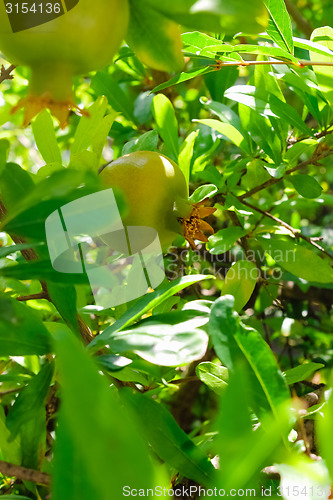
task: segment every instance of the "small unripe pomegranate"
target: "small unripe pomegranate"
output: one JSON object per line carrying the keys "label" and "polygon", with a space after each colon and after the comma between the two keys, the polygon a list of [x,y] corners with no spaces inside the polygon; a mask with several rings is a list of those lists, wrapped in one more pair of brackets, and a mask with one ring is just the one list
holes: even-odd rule
{"label": "small unripe pomegranate", "polygon": [[69,112],[74,106],[72,91],[72,76],[88,73],[110,64],[127,31],[129,15],[128,0],[40,0],[33,3],[25,3],[8,0],[8,2],[0,2],[0,49],[13,64],[30,66],[32,72],[28,97],[21,100],[13,110],[25,107],[24,125],[28,125],[33,117],[44,108],[49,108],[54,116],[58,119],[63,128],[66,124]]}
{"label": "small unripe pomegranate", "polygon": [[192,248],[196,248],[194,240],[209,241],[202,231],[214,232],[211,226],[201,219],[215,212],[214,208],[203,206],[203,202],[195,204],[188,200],[188,192],[185,178],[181,170],[176,163],[160,153],[148,151],[141,151],[128,154],[119,158],[103,169],[100,174],[104,185],[119,189],[123,195],[128,208],[128,212],[123,221],[126,226],[146,226],[154,228],[158,233],[162,247],[166,249],[179,234],[183,235]]}

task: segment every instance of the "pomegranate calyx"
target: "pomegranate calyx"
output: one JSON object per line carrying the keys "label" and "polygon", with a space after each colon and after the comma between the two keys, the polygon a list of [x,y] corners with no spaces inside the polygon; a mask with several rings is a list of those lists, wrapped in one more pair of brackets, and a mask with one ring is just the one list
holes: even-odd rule
{"label": "pomegranate calyx", "polygon": [[192,210],[190,214],[187,218],[178,218],[178,221],[182,224],[183,228],[183,235],[190,245],[194,251],[196,247],[194,240],[196,239],[203,242],[207,242],[208,240],[207,236],[204,233],[204,231],[214,235],[214,230],[207,222],[202,219],[212,214],[216,211],[216,208],[204,206],[208,199],[205,199],[200,202],[192,204]]}
{"label": "pomegranate calyx", "polygon": [[59,122],[61,128],[64,129],[68,122],[68,117],[70,112],[73,111],[80,116],[89,116],[89,112],[78,107],[70,100],[58,101],[51,97],[49,93],[44,93],[43,95],[39,96],[29,94],[26,98],[21,99],[11,110],[12,115],[22,108],[24,108],[24,112],[23,127],[27,127],[31,123],[32,119],[45,109],[49,109],[51,113]]}

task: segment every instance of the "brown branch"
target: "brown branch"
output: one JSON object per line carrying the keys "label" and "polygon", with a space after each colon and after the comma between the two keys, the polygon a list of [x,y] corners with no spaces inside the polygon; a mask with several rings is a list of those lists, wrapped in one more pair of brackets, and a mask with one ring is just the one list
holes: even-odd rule
{"label": "brown branch", "polygon": [[270,213],[263,210],[243,200],[242,199],[241,203],[255,211],[259,212],[266,217],[271,219],[287,229],[287,230],[291,232],[293,236],[297,239],[301,238],[306,241],[310,244],[315,247],[326,255],[333,260],[333,256],[330,254],[322,247],[312,238],[306,236],[299,231],[294,228],[287,223],[275,216]]}
{"label": "brown branch", "polygon": [[238,200],[242,201],[247,198],[258,192],[271,186],[281,181],[285,175],[289,175],[295,171],[299,170],[306,167],[310,165],[317,165],[320,160],[325,158],[333,154],[333,149],[329,149],[325,148],[323,144],[320,143],[311,158],[300,163],[294,167],[286,171],[283,177],[279,178],[271,178],[265,182],[260,185],[253,188],[242,195],[238,196]]}
{"label": "brown branch", "polygon": [[16,300],[21,301],[35,300],[42,299],[49,299],[48,295],[46,294],[44,290],[42,292],[29,295],[25,296],[20,296],[16,298]]}
{"label": "brown branch", "polygon": [[295,61],[287,60],[278,60],[274,61],[270,60],[252,60],[248,61],[244,60],[240,61],[225,61],[217,60],[215,65],[211,67],[213,67],[217,70],[219,70],[223,67],[230,66],[242,66],[249,67],[247,66],[268,65],[282,65],[295,66],[301,68],[308,66],[326,66],[333,67],[333,62],[323,61],[319,61],[299,60]]}
{"label": "brown branch", "polygon": [[284,0],[288,12],[295,22],[296,25],[299,30],[306,35],[306,36],[309,40],[312,33],[313,29],[313,28],[307,19],[305,19],[299,10],[296,6],[292,1],[293,0]]}
{"label": "brown branch", "polygon": [[10,477],[15,477],[18,479],[25,481],[31,481],[42,485],[49,486],[51,482],[51,478],[49,474],[42,472],[37,470],[31,469],[11,463],[0,460],[0,472],[4,475]]}
{"label": "brown branch", "polygon": [[16,66],[15,65],[11,65],[6,69],[2,64],[0,71],[0,85],[3,81],[13,79],[13,75],[11,75],[11,72],[14,70]]}

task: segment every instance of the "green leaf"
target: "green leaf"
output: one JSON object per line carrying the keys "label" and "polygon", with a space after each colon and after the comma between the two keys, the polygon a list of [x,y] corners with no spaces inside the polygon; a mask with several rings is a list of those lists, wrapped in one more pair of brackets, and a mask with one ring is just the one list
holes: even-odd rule
{"label": "green leaf", "polygon": [[[207,334],[202,330],[195,327],[201,325],[207,322],[207,318],[200,317],[196,318],[191,311],[182,311],[182,312],[170,314],[171,324],[167,315],[155,315],[151,318],[142,322],[133,329],[113,333],[108,340],[108,345],[114,353],[120,354],[128,352],[134,352],[147,361],[151,363],[163,366],[176,366],[188,363],[202,358],[206,351],[208,342]],[[191,319],[187,319],[189,315]]]}
{"label": "green leaf", "polygon": [[93,171],[97,172],[98,168],[98,158],[96,154],[91,151],[86,150],[76,153],[72,153],[70,158],[70,162],[68,166],[69,169],[75,169],[79,171]]}
{"label": "green leaf", "polygon": [[207,198],[211,198],[218,190],[218,188],[213,184],[205,184],[203,185],[198,187],[192,194],[189,199],[194,203],[197,203]]}
{"label": "green leaf", "polygon": [[311,250],[303,246],[296,244],[292,241],[287,241],[261,238],[260,242],[265,250],[274,260],[277,264],[294,275],[307,281],[318,283],[331,283],[333,279],[333,271],[328,262],[324,260]]}
{"label": "green leaf", "polygon": [[211,485],[215,476],[215,469],[203,452],[189,439],[185,432],[181,429],[167,409],[161,404],[142,394],[134,393],[129,389],[123,388],[120,392],[121,398],[125,402],[127,407],[132,409],[139,422],[141,431],[149,442],[154,450],[161,459],[174,468],[186,477],[199,482],[204,485]]}
{"label": "green leaf", "polygon": [[156,93],[161,91],[167,88],[192,79],[204,74],[210,73],[216,70],[210,66],[202,67],[187,71],[177,74],[170,79],[163,83],[153,88],[152,93]]}
{"label": "green leaf", "polygon": [[53,374],[54,368],[54,364],[47,363],[39,372],[38,374],[31,378],[31,379],[24,389],[20,392],[9,412],[6,420],[6,424],[11,433],[13,438],[19,433],[22,425],[34,419],[39,411],[41,407],[45,406],[45,402]]}
{"label": "green leaf", "polygon": [[0,139],[0,174],[3,169],[7,161],[9,149],[10,147],[10,142],[6,139]]}
{"label": "green leaf", "polygon": [[313,116],[318,122],[318,123],[322,125],[323,119],[322,115],[319,109],[320,96],[318,91],[315,85],[310,79],[306,77],[305,71],[309,71],[307,67],[307,70],[299,71],[296,75],[296,72],[292,71],[286,72],[281,78],[281,80],[287,83],[302,100],[305,105]]}
{"label": "green leaf", "polygon": [[[221,394],[219,401],[219,409],[216,422],[214,427],[218,430],[215,446],[219,453],[220,460],[226,463],[221,471],[220,483],[221,482],[230,484],[231,463],[236,467],[243,456],[244,444],[248,442],[250,436],[253,432],[251,424],[250,408],[253,407],[251,386],[247,371],[242,362],[238,362],[237,367]],[[238,479],[237,489],[239,484],[243,484],[242,474]]]}
{"label": "green leaf", "polygon": [[152,104],[153,97],[152,93],[148,91],[141,92],[135,100],[134,107],[134,115],[137,121],[140,125],[144,125],[150,123],[152,118],[151,104]]}
{"label": "green leaf", "polygon": [[[321,56],[320,60],[325,62],[332,63],[332,66],[318,66],[314,65],[313,68],[317,78],[318,84],[321,90],[330,103],[331,107],[333,104],[333,55],[329,56]],[[326,27],[318,28],[314,30],[311,36],[311,41],[323,46],[333,52],[333,29],[327,26]],[[311,61],[315,61],[319,58],[310,50],[310,55]]]}
{"label": "green leaf", "polygon": [[253,188],[262,184],[271,178],[271,177],[267,171],[264,167],[266,163],[259,159],[255,159],[249,163],[246,168],[246,173],[242,177],[242,185],[248,190]]}
{"label": "green leaf", "polygon": [[[97,366],[74,337],[65,330],[56,335],[57,366],[62,385],[62,403],[58,430],[62,439],[55,452],[55,490],[52,496],[55,500],[81,500],[80,493],[81,488],[75,483],[82,478],[89,486],[89,491],[94,493],[93,497],[102,500],[113,498],[121,498],[124,485],[128,484],[129,479],[132,488],[148,488],[154,486],[153,467],[148,455],[148,448],[143,441],[127,411],[122,408],[114,387],[110,388],[106,377],[101,376]],[[70,474],[61,475],[66,466],[72,471],[76,469],[78,476]],[[76,493],[74,498],[65,493],[65,497],[61,496],[67,490]]]}
{"label": "green leaf", "polygon": [[23,497],[20,495],[1,495],[4,500],[31,500],[31,497]]}
{"label": "green leaf", "polygon": [[309,175],[301,174],[303,175],[295,174],[288,178],[293,185],[297,192],[302,196],[310,199],[317,198],[322,192],[322,188],[315,178]]}
{"label": "green leaf", "polygon": [[[281,141],[277,133],[273,130],[272,125],[266,113],[260,114],[255,110],[251,109],[251,107],[244,104],[240,103],[238,107],[241,121],[243,129],[251,136],[253,142],[271,158],[275,164],[280,164],[282,161],[281,149],[282,149]],[[251,157],[255,156],[255,148],[252,144],[252,152]]]}
{"label": "green leaf", "polygon": [[[251,416],[253,407],[251,386],[246,368],[242,364],[237,364],[237,368],[226,389],[221,395],[216,428],[219,432],[215,444],[217,454],[224,465],[220,472],[219,485],[225,491],[239,491],[244,488],[250,487],[260,483],[261,470],[269,463],[279,462],[281,456],[285,456],[287,437],[294,420],[290,410],[290,402],[279,405],[277,410],[278,417],[267,414],[261,420],[260,425],[254,431]],[[247,488],[247,491],[254,491],[254,489]],[[271,490],[265,489],[266,494]],[[249,450],[244,454],[244,449]]]}
{"label": "green leaf", "polygon": [[2,495],[3,500],[31,500],[31,497],[22,496],[20,495],[11,494],[9,495]]}
{"label": "green leaf", "polygon": [[247,153],[250,153],[249,148],[247,143],[243,134],[232,125],[229,123],[224,123],[214,119],[204,119],[200,120],[193,120],[197,123],[200,123],[208,126],[212,128],[217,131],[224,136],[223,139],[228,140],[232,142],[237,146],[242,149]]}
{"label": "green leaf", "polygon": [[203,78],[211,96],[214,101],[219,102],[225,102],[224,94],[227,89],[234,85],[239,75],[239,70],[237,66],[222,66],[218,71],[207,73],[203,75]]}
{"label": "green leaf", "polygon": [[212,113],[218,117],[223,123],[228,123],[234,126],[242,135],[243,133],[241,121],[238,115],[228,106],[219,102],[211,101],[207,99],[202,97],[201,101],[206,108]]}
{"label": "green leaf", "polygon": [[20,251],[33,248],[40,246],[44,246],[45,244],[44,242],[41,242],[37,243],[27,243],[12,245],[8,247],[4,247],[0,248],[0,259],[17,252]]}
{"label": "green leaf", "polygon": [[26,305],[10,298],[4,294],[0,294],[0,356],[22,356],[34,354],[42,355],[52,352],[51,342],[51,338],[47,330],[38,316],[33,310]]}
{"label": "green leaf", "polygon": [[66,323],[72,330],[75,334],[79,335],[79,329],[76,305],[76,290],[73,285],[56,283],[48,281],[47,284],[47,289],[51,300],[54,305],[59,313]]}
{"label": "green leaf", "polygon": [[247,369],[249,374],[256,410],[260,415],[270,411],[278,421],[278,407],[289,400],[289,391],[284,378],[278,367],[274,356],[269,347],[257,331],[242,324],[238,316],[233,310],[234,299],[229,295],[217,299],[212,309],[209,324],[209,331],[215,351],[221,361],[228,369],[230,377],[234,374],[238,364],[246,362]]}
{"label": "green leaf", "polygon": [[106,345],[113,333],[125,328],[137,320],[149,310],[153,309],[166,300],[188,286],[190,286],[205,279],[211,279],[214,277],[210,275],[193,275],[189,276],[186,276],[173,281],[153,292],[146,295],[140,299],[131,307],[112,325],[108,327],[89,344],[89,347],[97,350],[101,347]]}
{"label": "green leaf", "polygon": [[203,362],[196,366],[196,374],[203,383],[204,383],[217,394],[219,395],[224,392],[228,384],[228,372],[227,368],[215,364],[211,362]]}
{"label": "green leaf", "polygon": [[6,426],[6,416],[3,407],[4,406],[0,406],[0,455],[1,459],[18,465],[21,463],[21,450],[19,437],[12,439],[11,438],[10,432]]}
{"label": "green leaf", "polygon": [[333,474],[333,456],[332,452],[333,442],[333,430],[332,426],[333,412],[333,394],[332,396],[333,378],[331,374],[330,381],[331,393],[328,400],[327,404],[323,411],[323,417],[318,420],[316,429],[319,443],[319,447],[321,455],[325,461],[331,478],[332,480]]}
{"label": "green leaf", "polygon": [[63,412],[61,410],[57,424],[57,429],[56,440],[54,448],[53,470],[52,497],[57,500],[90,500],[96,496],[96,488],[93,481],[89,477],[89,470],[85,462],[77,448],[68,424]]}
{"label": "green leaf", "polygon": [[[233,45],[227,44],[222,41],[218,39],[201,32],[196,31],[182,34],[182,39],[185,45],[185,52],[190,55],[194,57],[209,58],[213,60],[221,53],[225,53],[231,54],[231,57],[233,57],[235,50]],[[225,56],[221,56],[221,59],[224,60]],[[238,60],[237,54],[235,59]]]}
{"label": "green leaf", "polygon": [[8,415],[6,423],[12,434],[12,437],[18,435],[20,438],[22,457],[21,465],[33,469],[39,469],[41,464],[42,457],[45,457],[46,447],[46,410],[45,408],[46,400],[53,373],[53,365],[47,363],[22,391],[17,398]]}
{"label": "green leaf", "polygon": [[321,363],[309,362],[284,371],[284,375],[289,386],[290,385],[306,380],[310,376],[316,371],[325,366]]}
{"label": "green leaf", "polygon": [[38,115],[32,124],[32,128],[37,147],[44,160],[46,164],[49,163],[57,163],[62,164],[62,160],[60,150],[57,141],[52,118],[48,110],[45,110],[38,114]]}
{"label": "green leaf", "polygon": [[293,54],[293,43],[292,30],[290,18],[284,0],[263,0],[269,12],[270,16],[269,23],[267,29],[267,33],[276,44],[283,49],[287,49],[289,53]]}
{"label": "green leaf", "polygon": [[94,193],[100,189],[97,173],[74,170],[75,169],[65,169],[55,172],[45,179],[41,181],[31,189],[26,191],[11,207],[3,221],[3,226],[7,232],[21,236],[34,238],[40,241],[45,239],[45,220],[53,211],[70,202],[86,195]]}
{"label": "green leaf", "polygon": [[160,135],[175,161],[177,161],[179,152],[178,133],[178,124],[173,106],[169,99],[162,94],[154,96],[152,104],[152,111],[159,135]]}
{"label": "green leaf", "polygon": [[[108,104],[108,102],[105,96],[100,96],[88,109],[89,116],[83,116],[81,117],[74,136],[74,141],[71,147],[71,154],[73,155],[81,152],[87,150],[89,146],[91,146],[96,135],[96,130],[98,130],[106,112]],[[110,130],[112,123],[111,124],[108,131]],[[114,114],[112,117],[114,118]]]}
{"label": "green leaf", "polygon": [[207,244],[207,248],[211,254],[216,255],[224,254],[226,252],[236,243],[236,241],[246,235],[246,231],[240,227],[236,226],[232,226],[218,231],[213,235],[209,237],[209,240]]}
{"label": "green leaf", "polygon": [[245,306],[251,297],[257,282],[259,275],[258,269],[255,264],[246,260],[241,260],[235,262],[228,271],[222,288],[221,295],[232,295],[234,298],[234,308],[238,313]]}
{"label": "green leaf", "polygon": [[93,136],[91,140],[91,147],[92,151],[96,156],[99,160],[101,156],[113,123],[115,119],[118,114],[117,112],[112,110],[111,114],[108,114],[101,119],[97,126]]}
{"label": "green leaf", "polygon": [[115,111],[122,113],[129,121],[134,121],[133,107],[132,102],[127,94],[126,94],[112,75],[105,72],[98,71],[92,78],[91,81],[91,86],[97,96],[105,95],[109,103]]}
{"label": "green leaf", "polygon": [[127,142],[124,146],[122,151],[122,155],[128,154],[137,151],[157,151],[158,139],[158,132],[155,130],[151,130],[136,138]]}
{"label": "green leaf", "polygon": [[7,210],[12,211],[26,195],[34,189],[34,183],[30,174],[18,165],[14,163],[7,163],[2,171],[0,175],[0,187],[2,200]]}
{"label": "green leaf", "polygon": [[303,121],[297,112],[293,107],[277,98],[275,95],[268,92],[264,89],[249,85],[240,85],[232,87],[225,92],[225,97],[248,106],[262,116],[280,118],[292,125],[302,132],[307,135],[311,135],[311,131]]}
{"label": "green leaf", "polygon": [[297,63],[297,59],[291,54],[284,49],[273,47],[268,46],[260,45],[240,44],[242,45],[235,45],[234,48],[235,53],[240,54],[244,53],[249,54],[255,54],[263,56],[272,57],[278,59],[284,59],[292,61]]}
{"label": "green leaf", "polygon": [[315,54],[319,54],[321,56],[333,56],[333,51],[321,44],[313,41],[308,40],[295,37],[293,37],[295,47],[301,48],[309,51]]}
{"label": "green leaf", "polygon": [[134,51],[139,59],[150,67],[160,71],[170,72],[179,71],[184,67],[184,58],[182,52],[182,43],[178,24],[167,18],[150,5],[149,1],[143,0],[138,1],[130,0],[130,20],[126,38],[129,45]]}
{"label": "green leaf", "polygon": [[199,133],[199,129],[190,133],[185,139],[181,147],[179,155],[179,166],[182,171],[184,175],[186,180],[187,186],[189,186],[190,172],[190,167],[193,154],[194,144]]}
{"label": "green leaf", "polygon": [[298,161],[301,155],[305,154],[309,158],[311,157],[318,145],[317,141],[312,139],[306,139],[306,140],[295,143],[292,147],[288,149],[285,155],[285,159],[288,164],[288,168],[292,168],[298,164]]}

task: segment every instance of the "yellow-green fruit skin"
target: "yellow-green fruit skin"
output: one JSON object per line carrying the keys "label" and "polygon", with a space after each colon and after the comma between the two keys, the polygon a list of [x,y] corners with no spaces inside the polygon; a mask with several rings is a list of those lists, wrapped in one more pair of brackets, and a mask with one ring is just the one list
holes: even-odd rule
{"label": "yellow-green fruit skin", "polygon": [[185,211],[184,216],[188,214],[190,207],[186,202],[188,197],[185,177],[179,167],[170,159],[159,153],[147,151],[141,151],[128,154],[118,159],[102,170],[101,175],[102,182],[105,186],[117,188],[121,191],[128,207],[128,212],[123,221],[126,226],[148,226],[157,230],[162,247],[165,248],[170,245],[177,235],[181,233],[181,226],[177,219],[177,215],[182,216],[175,211],[175,206],[180,204]]}
{"label": "yellow-green fruit skin", "polygon": [[[78,4],[63,15],[38,26],[13,33],[6,11],[5,2],[0,2],[0,49],[12,64],[30,66],[35,74],[33,86],[36,94],[49,90],[48,85],[52,86],[52,75],[57,81],[57,85],[63,87],[56,98],[68,98],[61,93],[67,84],[71,86],[71,77],[76,74],[83,74],[90,71],[99,69],[111,62],[123,39],[127,30],[129,17],[129,11],[128,0],[80,0]],[[38,89],[38,77],[42,80]],[[51,91],[56,90],[56,84]],[[56,73],[60,74],[58,79]],[[63,79],[64,84],[60,85]]]}

